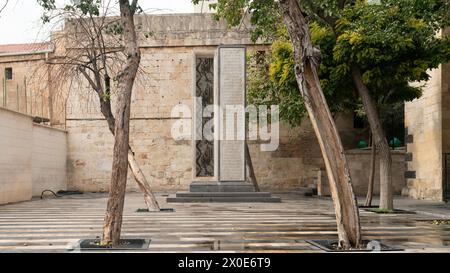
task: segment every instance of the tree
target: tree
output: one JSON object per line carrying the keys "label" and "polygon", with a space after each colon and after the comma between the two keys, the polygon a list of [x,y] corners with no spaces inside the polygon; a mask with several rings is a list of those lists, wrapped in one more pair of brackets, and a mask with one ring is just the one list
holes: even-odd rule
{"label": "tree", "polygon": [[[287,122],[292,126],[299,126],[307,115],[307,111],[305,107],[303,99],[299,91],[294,71],[294,52],[291,43],[287,37],[282,35],[275,38],[270,51],[262,55],[258,52],[249,54],[248,83],[248,99],[250,104],[259,105],[279,105],[281,119]],[[326,99],[329,105],[331,113],[334,115],[338,113],[349,112],[353,113],[359,107],[360,102],[354,97],[350,82],[330,80],[329,68],[333,66],[332,57],[328,55],[332,49],[321,31],[313,24],[311,27],[311,38],[314,44],[321,49],[322,56],[319,71],[320,82]]]}
{"label": "tree", "polygon": [[[69,50],[65,55],[53,64],[61,64],[67,67],[73,67],[67,71],[81,73],[98,95],[101,107],[101,111],[107,120],[110,131],[113,133],[115,141],[114,146],[111,182],[103,230],[102,245],[115,246],[120,245],[120,239],[127,178],[128,166],[132,169],[135,177],[140,187],[146,194],[146,201],[150,209],[160,209],[150,190],[146,181],[135,160],[129,145],[130,112],[132,91],[139,68],[141,56],[138,44],[134,16],[139,9],[138,0],[118,0],[120,17],[116,20],[105,16],[100,16],[101,8],[107,9],[111,3],[100,0],[80,0],[64,6],[63,10],[73,21],[68,23],[73,23],[75,28],[73,39],[65,42],[75,43],[80,49]],[[56,7],[54,0],[38,0],[39,4],[48,12],[54,11]],[[115,84],[116,113],[112,114],[110,99],[112,94],[112,88],[111,79]],[[113,41],[114,47],[107,43],[108,39],[116,35],[120,38]],[[52,18],[46,13],[43,17],[44,21],[49,22]],[[117,73],[112,79],[110,73]],[[74,18],[70,16],[75,14],[79,16]],[[115,68],[110,69],[112,62]],[[109,34],[108,38],[104,34]]]}
{"label": "tree", "polygon": [[[353,93],[360,98],[373,135],[373,141],[380,154],[380,208],[393,209],[392,180],[392,171],[390,150],[379,112],[379,107],[393,105],[399,102],[409,101],[421,96],[422,86],[412,86],[408,83],[428,80],[429,76],[427,71],[449,60],[449,38],[436,36],[436,32],[448,25],[449,2],[441,0],[384,0],[371,5],[364,1],[339,1],[321,0],[315,1],[301,0],[305,14],[309,21],[314,44],[321,49],[322,61],[319,67],[319,75],[325,94]],[[269,37],[273,40],[280,39],[279,31],[272,30],[280,15],[274,12],[263,15],[273,3],[269,0],[258,0],[251,4],[252,23],[257,25],[254,30],[256,37]],[[291,119],[294,115],[288,113],[287,117]],[[293,101],[286,105],[296,105]],[[336,98],[332,96],[334,106]],[[225,8],[218,11],[225,12]],[[290,63],[284,60],[285,65]]]}
{"label": "tree", "polygon": [[[115,119],[111,105],[111,100],[114,93],[111,86],[112,73],[116,73],[120,66],[124,65],[123,58],[123,51],[115,49],[117,44],[121,44],[122,29],[116,19],[106,18],[112,8],[100,2],[87,1],[84,5],[68,5],[58,9],[53,1],[38,1],[44,8],[46,12],[43,16],[44,23],[53,20],[71,18],[65,32],[55,35],[53,42],[64,46],[68,43],[75,45],[73,50],[65,50],[63,54],[53,57],[49,64],[57,67],[57,72],[54,76],[61,85],[70,80],[87,81],[92,89],[98,96],[100,109],[107,122],[110,132],[115,135]],[[134,178],[140,189],[144,194],[144,200],[149,211],[160,211],[159,205],[134,155],[132,148],[130,146],[128,156],[129,165]],[[100,12],[101,4],[104,8],[102,16]],[[91,6],[85,4],[89,2]]]}
{"label": "tree", "polygon": [[293,45],[295,54],[295,73],[301,94],[304,99],[307,110],[319,141],[326,167],[330,184],[330,188],[335,208],[337,221],[339,240],[339,245],[345,249],[360,247],[361,241],[361,233],[357,203],[352,187],[350,174],[340,137],[324,96],[320,83],[318,72],[318,68],[320,60],[320,50],[315,47],[311,40],[308,24],[303,14],[299,3],[295,0],[280,0],[279,5]]}
{"label": "tree", "polygon": [[4,3],[0,4],[0,13],[2,13],[8,4],[9,2],[9,0],[5,0]]}
{"label": "tree", "polygon": [[363,104],[372,132],[374,143],[378,148],[380,157],[380,208],[392,210],[394,206],[392,188],[392,162],[389,145],[379,115],[375,98],[382,96],[388,96],[399,99],[410,100],[420,96],[421,92],[420,87],[411,87],[407,82],[428,80],[427,70],[437,67],[440,63],[448,61],[448,39],[442,39],[436,36],[436,32],[447,23],[448,11],[448,2],[439,0],[418,1],[414,0],[385,0],[376,5],[369,5],[363,1],[346,6],[342,10],[341,17],[336,21],[336,25],[333,29],[336,33],[335,60],[343,65],[350,73]]}
{"label": "tree", "polygon": [[137,40],[136,30],[134,20],[134,15],[137,9],[137,0],[133,0],[131,4],[128,0],[119,0],[120,9],[121,25],[123,29],[124,51],[126,58],[126,62],[125,66],[120,72],[117,77],[117,108],[115,121],[115,139],[111,185],[104,224],[103,233],[102,244],[105,245],[111,244],[115,246],[119,245],[122,225],[122,220],[127,178],[128,164],[130,116],[131,100],[132,91],[135,79],[140,65],[141,55]]}
{"label": "tree", "polygon": [[[340,247],[346,249],[359,248],[362,242],[358,208],[352,185],[348,166],[339,134],[323,93],[318,76],[318,71],[320,59],[320,50],[313,45],[308,24],[299,4],[296,0],[281,0],[277,2],[265,0],[256,1],[238,0],[231,1],[219,0],[217,7],[217,16],[226,18],[231,25],[236,25],[247,12],[246,8],[250,8],[252,23],[259,20],[268,21],[273,17],[267,16],[267,12],[274,12],[280,14],[286,26],[294,49],[295,73],[299,89],[320,145],[328,175],[337,221],[337,227]],[[264,28],[258,28],[258,24],[255,24],[259,32],[265,33]],[[278,22],[275,18],[274,22]]]}

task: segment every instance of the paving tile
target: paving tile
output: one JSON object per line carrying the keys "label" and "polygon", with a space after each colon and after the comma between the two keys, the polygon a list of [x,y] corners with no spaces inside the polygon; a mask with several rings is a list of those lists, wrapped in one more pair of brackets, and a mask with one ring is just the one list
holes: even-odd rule
{"label": "paving tile", "polygon": [[[123,238],[152,238],[148,252],[238,252],[259,253],[274,252],[284,253],[299,252],[304,253],[323,252],[304,241],[315,239],[336,239],[337,235],[333,206],[330,199],[322,198],[311,198],[293,194],[276,194],[282,198],[283,203],[256,204],[242,203],[207,203],[167,204],[163,196],[157,195],[161,206],[165,208],[174,208],[176,212],[146,213],[137,213],[136,210],[144,207],[142,196],[138,194],[127,194],[124,218]],[[61,198],[47,199],[0,206],[0,252],[66,252],[80,239],[96,238],[101,235],[102,223],[107,200],[105,194],[86,194],[82,196],[68,196]],[[381,241],[386,244],[404,249],[408,252],[450,252],[450,226],[434,226],[426,221],[433,219],[435,214],[446,217],[446,205],[400,198],[396,203],[399,208],[425,212],[412,215],[382,215],[361,211],[361,220],[364,239]]]}

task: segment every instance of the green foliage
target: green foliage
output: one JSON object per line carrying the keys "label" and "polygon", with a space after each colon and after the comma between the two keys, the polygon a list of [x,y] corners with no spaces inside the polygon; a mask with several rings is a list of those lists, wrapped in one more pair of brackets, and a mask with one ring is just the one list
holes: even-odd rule
{"label": "green foliage", "polygon": [[264,105],[268,106],[275,105],[279,105],[280,114],[280,118],[287,121],[294,126],[300,124],[303,118],[306,114],[306,110],[296,84],[295,76],[293,72],[293,55],[291,43],[278,41],[273,46],[273,50],[264,54],[260,52],[253,53],[249,55],[248,80],[248,103],[255,105]]}
{"label": "green foliage", "polygon": [[111,96],[110,92],[105,92],[107,93],[103,93],[101,96],[102,101],[106,102],[111,101]]}
{"label": "green foliage", "polygon": [[[103,0],[78,0],[76,1],[72,1],[71,4],[65,4],[63,9],[68,12],[75,12],[79,11],[84,15],[100,16],[100,8]],[[37,0],[38,4],[44,9],[44,13],[42,17],[41,17],[44,23],[48,23],[51,18],[50,14],[57,8],[56,4],[56,0]]]}
{"label": "green foliage", "polygon": [[430,221],[430,223],[437,226],[446,225],[450,225],[450,220],[432,220],[434,221]]}
{"label": "green foliage", "polygon": [[386,0],[377,5],[368,5],[363,1],[359,1],[354,5],[345,7],[341,18],[337,20],[336,29],[336,43],[333,50],[333,58],[338,65],[356,65],[364,71],[363,78],[364,82],[369,88],[375,98],[385,97],[385,103],[400,101],[408,101],[421,96],[422,90],[421,86],[410,87],[409,82],[425,81],[429,79],[428,69],[437,68],[439,64],[450,60],[450,40],[446,37],[442,38],[437,36],[436,32],[443,26],[448,25],[448,2],[439,0]]}
{"label": "green foliage", "polygon": [[[101,7],[106,5],[103,0],[73,0],[68,4],[64,4],[61,9],[69,13],[80,13],[85,16],[89,16],[96,17],[100,16]],[[44,23],[49,23],[51,19],[51,15],[53,11],[54,11],[58,8],[56,4],[56,0],[36,0],[39,5],[44,9],[44,13],[41,18]],[[136,5],[130,5],[131,10],[132,8],[133,13],[141,13],[143,12],[142,8],[138,5],[138,1],[136,1]]]}
{"label": "green foliage", "polygon": [[106,26],[104,30],[105,34],[110,35],[119,35],[123,34],[123,29],[124,31],[122,24],[120,22],[117,22],[110,24]]}
{"label": "green foliage", "polygon": [[[346,109],[356,109],[363,116],[362,106],[357,97],[351,75],[351,68],[354,64],[362,70],[364,83],[368,86],[373,98],[377,101],[381,113],[392,108],[402,109],[404,101],[409,101],[422,96],[423,85],[409,83],[426,81],[430,78],[429,71],[450,60],[450,38],[437,36],[436,32],[450,24],[449,2],[445,0],[382,0],[377,4],[370,4],[365,0],[344,1],[326,0],[299,0],[309,22],[313,43],[321,50],[322,56],[319,72],[322,88],[332,111],[342,111]],[[254,89],[250,95],[257,101],[279,101],[281,109],[293,112],[282,114],[281,118],[296,124],[304,115],[304,107],[299,106],[302,102],[298,92],[293,71],[293,57],[289,42],[276,1],[272,0],[220,0],[216,6],[217,17],[224,18],[232,26],[239,25],[243,16],[251,16],[253,41],[259,38],[274,42],[270,62],[269,77],[263,75],[258,81],[266,85],[261,91]]]}
{"label": "green foliage", "polygon": [[[278,40],[273,43],[271,52],[262,57],[260,53],[256,53],[250,56],[250,64],[248,75],[249,89],[248,93],[249,103],[257,105],[279,105],[280,109],[280,118],[288,122],[293,126],[299,126],[307,113],[303,99],[299,91],[294,70],[294,54],[292,44],[287,40]],[[318,76],[323,76],[321,81],[327,100],[334,103],[329,107],[333,113],[345,111],[354,108],[356,103],[351,95],[343,91],[336,92],[337,88],[333,84],[336,82],[330,82],[325,75],[329,70],[326,65],[322,65]]]}
{"label": "green foliage", "polygon": [[[282,36],[287,37],[287,32],[284,31],[284,26],[278,6],[278,4],[273,0],[218,0],[217,4],[210,4],[210,7],[216,9],[215,17],[218,21],[221,18],[225,19],[230,26],[234,27],[240,25],[245,16],[250,16],[250,21],[253,26],[252,33],[252,40],[255,41],[260,38],[269,41],[273,41]],[[191,0],[195,4],[201,4],[203,0]]]}

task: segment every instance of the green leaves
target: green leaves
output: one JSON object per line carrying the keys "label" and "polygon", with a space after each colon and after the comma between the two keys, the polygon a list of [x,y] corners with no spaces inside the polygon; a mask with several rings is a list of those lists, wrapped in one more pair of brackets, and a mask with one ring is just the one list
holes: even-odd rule
{"label": "green leaves", "polygon": [[118,22],[114,22],[106,26],[104,30],[105,34],[112,35],[119,35],[123,34],[124,29],[123,28],[122,24]]}
{"label": "green leaves", "polygon": [[[367,0],[338,1],[334,0],[299,0],[310,25],[312,42],[321,50],[322,56],[319,72],[322,88],[333,111],[357,108],[358,102],[350,72],[350,66],[357,65],[363,72],[363,79],[375,99],[381,103],[392,104],[412,100],[421,96],[423,86],[410,87],[410,83],[425,81],[430,78],[429,71],[450,60],[450,38],[436,35],[442,28],[450,25],[450,3],[446,0],[381,0],[369,5]],[[251,97],[258,103],[276,102],[280,104],[281,117],[295,125],[306,114],[293,71],[294,61],[291,44],[276,1],[272,0],[219,0],[216,6],[217,13],[216,17],[225,19],[232,27],[241,24],[243,16],[250,16],[253,40],[262,39],[273,43],[271,55],[266,57],[267,66],[261,72],[254,71]]]}
{"label": "green leaves", "polygon": [[[100,8],[102,4],[102,0],[72,0],[70,4],[63,4],[62,10],[67,12],[80,13],[86,16],[87,15],[95,17],[100,15]],[[58,9],[57,5],[55,0],[37,0],[37,3],[44,9],[44,13],[41,17],[42,21],[46,23],[50,22],[51,18],[51,13],[57,9]]]}
{"label": "green leaves", "polygon": [[[403,92],[412,92],[413,96],[396,96],[400,98],[409,98],[419,94],[414,90],[406,88],[410,82],[429,79],[428,70],[437,67],[439,63],[444,63],[450,60],[448,53],[450,46],[448,38],[439,38],[435,33],[442,25],[448,25],[448,15],[449,7],[447,1],[437,0],[384,0],[378,5],[368,5],[361,2],[353,6],[344,7],[343,18],[339,19],[336,28],[336,44],[333,51],[333,57],[337,63],[352,63],[361,67],[364,72],[364,83],[368,85],[374,96],[382,96],[394,89]],[[406,87],[399,89],[399,84]]]}

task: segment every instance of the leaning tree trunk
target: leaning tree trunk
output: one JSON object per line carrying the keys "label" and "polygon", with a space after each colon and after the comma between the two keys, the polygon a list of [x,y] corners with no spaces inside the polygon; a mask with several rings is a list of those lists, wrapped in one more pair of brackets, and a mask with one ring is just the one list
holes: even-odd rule
{"label": "leaning tree trunk", "polygon": [[380,209],[392,210],[394,208],[392,186],[392,161],[390,148],[381,123],[376,105],[367,87],[363,81],[360,69],[356,66],[352,66],[352,74],[353,80],[363,103],[364,107],[371,129],[375,146],[377,147],[379,152],[380,170]]}
{"label": "leaning tree trunk", "polygon": [[372,204],[373,194],[375,177],[376,159],[376,147],[374,144],[373,138],[372,136],[371,155],[371,167],[369,179],[368,184],[368,188],[366,197],[365,204],[366,207],[370,207]]}
{"label": "leaning tree trunk", "polygon": [[[137,161],[130,146],[128,153],[128,158],[129,166],[132,172],[134,178],[140,189],[144,194],[144,199],[148,210],[153,212],[160,211],[160,208],[155,196],[151,190],[150,186]],[[112,113],[110,101],[104,100],[100,95],[101,107],[101,111],[106,119],[110,130],[113,135],[115,134],[114,129],[115,131],[115,119]]]}
{"label": "leaning tree trunk", "polygon": [[341,140],[323,93],[318,76],[318,66],[320,51],[313,47],[310,36],[309,27],[302,12],[299,4],[297,0],[280,0],[279,4],[282,11],[284,20],[289,32],[295,53],[295,72],[300,91],[319,142],[327,171],[331,192],[336,214],[338,235],[340,246],[345,249],[356,248],[360,247],[361,243],[361,232],[359,214],[357,203],[353,190],[348,166]]}
{"label": "leaning tree trunk", "polygon": [[127,178],[128,164],[129,138],[130,116],[130,111],[132,90],[140,62],[141,56],[137,42],[137,38],[134,21],[134,13],[128,0],[120,0],[120,14],[124,40],[124,53],[126,57],[126,63],[124,68],[118,76],[117,93],[117,108],[115,118],[115,141],[113,157],[113,165],[110,190],[103,230],[102,245],[107,245],[118,246],[120,242],[121,230]]}
{"label": "leaning tree trunk", "polygon": [[246,142],[246,159],[249,171],[249,174],[251,181],[252,182],[256,192],[260,192],[260,189],[256,176],[253,163],[252,161],[250,152],[248,144]]}
{"label": "leaning tree trunk", "polygon": [[147,181],[145,176],[140,168],[139,164],[138,163],[135,158],[133,151],[129,147],[128,156],[128,160],[130,168],[137,183],[140,189],[144,194],[144,199],[147,206],[148,210],[152,212],[156,212],[160,211],[160,208],[155,196],[154,195]]}
{"label": "leaning tree trunk", "polygon": [[[105,75],[104,82],[105,89],[102,88],[100,73],[96,69],[95,76],[95,82],[91,79],[84,68],[80,68],[80,71],[90,83],[93,88],[96,92],[99,98],[101,111],[107,122],[109,129],[113,136],[115,135],[115,118],[112,112],[110,99],[106,99],[110,93],[111,80],[108,74]],[[128,156],[129,165],[136,182],[141,190],[144,194],[144,200],[149,211],[154,212],[160,211],[159,205],[147,181],[145,176],[140,168],[138,163],[130,146]]]}

